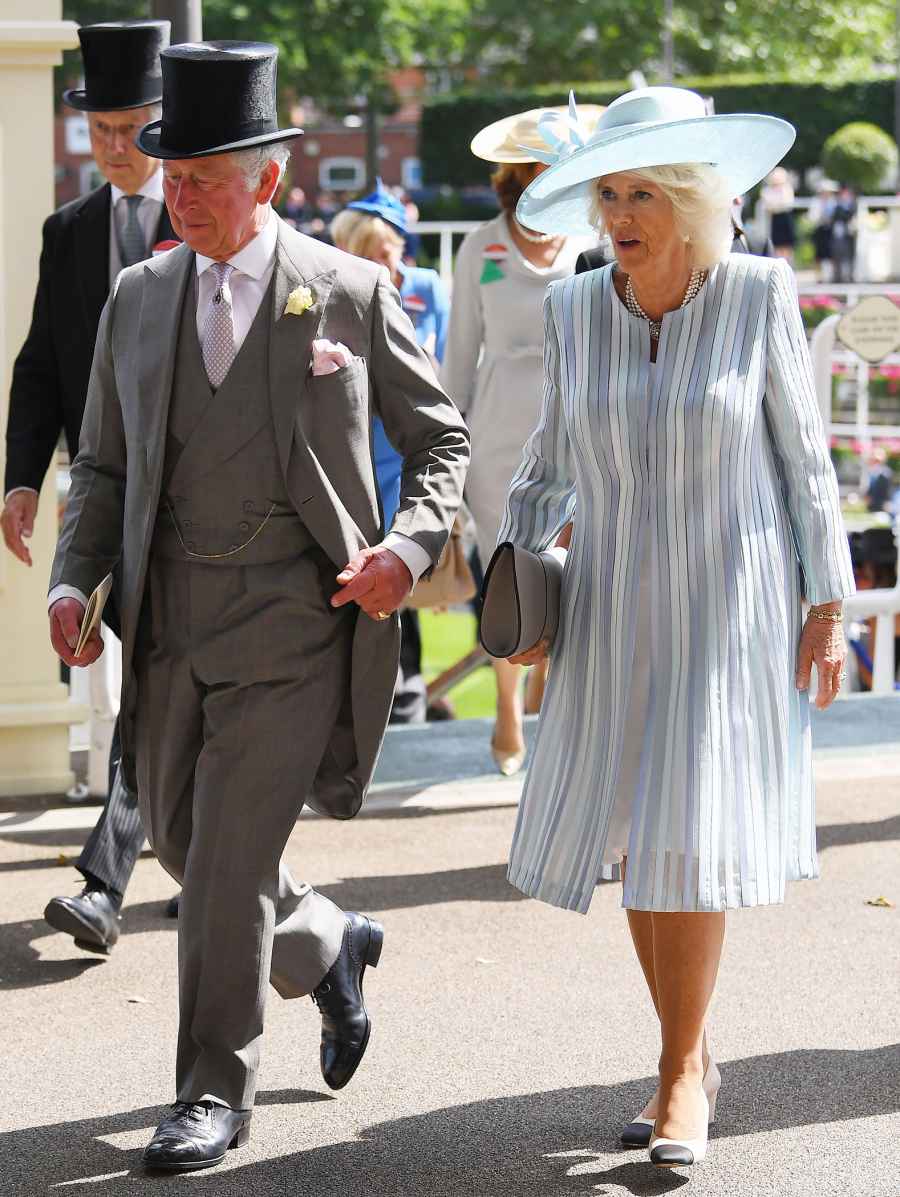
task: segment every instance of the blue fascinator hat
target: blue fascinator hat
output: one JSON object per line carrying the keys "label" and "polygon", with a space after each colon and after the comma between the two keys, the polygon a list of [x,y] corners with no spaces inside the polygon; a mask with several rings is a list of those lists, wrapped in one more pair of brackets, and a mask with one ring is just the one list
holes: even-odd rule
{"label": "blue fascinator hat", "polygon": [[547,111],[537,124],[548,148],[539,158],[549,165],[525,190],[516,209],[516,219],[528,228],[547,233],[586,234],[596,233],[589,218],[593,180],[612,173],[634,171],[650,167],[699,163],[711,166],[727,183],[733,196],[743,195],[770,173],[791,147],[797,134],[793,126],[780,118],[758,114],[707,115],[704,98],[690,90],[672,87],[648,87],[629,92],[616,99],[604,112],[589,135],[580,123],[573,94],[565,117]]}
{"label": "blue fascinator hat", "polygon": [[385,189],[382,181],[379,177],[376,181],[376,188],[372,193],[351,202],[347,205],[348,209],[362,212],[379,217],[402,234],[407,234],[407,224],[406,211],[403,203]]}

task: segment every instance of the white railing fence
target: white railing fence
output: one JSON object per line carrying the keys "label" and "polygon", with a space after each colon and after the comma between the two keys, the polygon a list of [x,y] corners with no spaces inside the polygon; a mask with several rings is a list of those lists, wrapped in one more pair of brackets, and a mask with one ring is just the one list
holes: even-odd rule
{"label": "white railing fence", "polygon": [[[900,278],[900,196],[857,196],[856,241],[854,278],[867,280],[877,291],[877,285],[891,278]],[[456,220],[452,221],[424,221],[413,227],[412,231],[430,238],[437,235],[439,241],[438,252],[439,272],[444,283],[449,287],[452,282],[453,240],[478,227],[479,221]],[[749,225],[753,232],[768,232],[770,218],[758,204]],[[802,212],[807,211],[814,201],[809,197],[800,197],[795,200],[795,211]],[[873,228],[872,212],[887,212],[887,220],[881,228]],[[825,292],[832,293],[837,288],[828,284],[818,284]]]}

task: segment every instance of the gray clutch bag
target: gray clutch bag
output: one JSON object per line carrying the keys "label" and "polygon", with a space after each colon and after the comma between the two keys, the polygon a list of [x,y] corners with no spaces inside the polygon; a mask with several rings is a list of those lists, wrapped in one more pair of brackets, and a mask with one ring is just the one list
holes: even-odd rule
{"label": "gray clutch bag", "polygon": [[552,549],[536,554],[508,542],[502,542],[495,550],[486,573],[483,588],[483,605],[480,628],[480,641],[486,652],[497,658],[506,658],[527,651],[544,638],[552,643],[558,630],[562,578],[566,555],[566,549]]}

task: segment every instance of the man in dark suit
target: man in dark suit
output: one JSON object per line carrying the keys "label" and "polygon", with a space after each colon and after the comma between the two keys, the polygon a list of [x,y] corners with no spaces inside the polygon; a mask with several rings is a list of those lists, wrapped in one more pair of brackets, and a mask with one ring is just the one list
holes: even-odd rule
{"label": "man in dark suit", "polygon": [[[121,269],[151,256],[155,246],[176,239],[165,207],[159,162],[138,150],[133,140],[142,126],[159,115],[162,86],[159,52],[170,43],[168,21],[129,21],[82,27],[79,31],[86,87],[67,91],[63,100],[71,107],[87,113],[93,156],[107,183],[59,209],[45,221],[39,277],[30,331],[14,365],[7,431],[7,458],[1,526],[7,548],[28,567],[33,563],[26,542],[32,533],[41,487],[63,432],[71,460],[76,456],[99,318],[114,280]],[[106,806],[76,865],[87,883],[79,896],[52,899],[44,914],[51,926],[74,936],[79,947],[106,954],[118,939],[121,901],[144,837],[135,797],[116,779],[119,753],[116,733],[110,759],[110,789]],[[103,615],[112,632],[120,634],[115,590]]]}

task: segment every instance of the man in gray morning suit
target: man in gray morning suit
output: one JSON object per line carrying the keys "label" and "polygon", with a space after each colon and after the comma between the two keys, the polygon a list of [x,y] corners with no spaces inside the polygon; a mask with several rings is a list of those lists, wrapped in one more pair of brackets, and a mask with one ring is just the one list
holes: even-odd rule
{"label": "man in gray morning suit", "polygon": [[[312,993],[323,1017],[321,1071],[332,1088],[347,1084],[364,1053],[371,1027],[361,994],[362,973],[379,958],[383,932],[371,919],[344,912],[290,875],[279,859],[303,802],[335,818],[352,818],[362,804],[388,717],[398,660],[397,609],[418,577],[438,560],[461,497],[469,444],[463,422],[437,382],[383,269],[315,242],[286,227],[269,209],[296,129],[278,130],[275,102],[275,48],[257,43],[207,43],[174,47],[163,54],[163,117],[138,135],[143,152],[164,158],[166,204],[184,245],[122,274],[101,319],[80,448],[50,586],[51,637],[63,660],[84,665],[100,654],[95,637],[77,660],[73,655],[85,598],[121,556],[123,583],[123,770],[136,777],[142,818],[158,859],[183,885],[179,932],[180,1020],[176,1103],[144,1153],[147,1166],[179,1170],[210,1166],[248,1138],[268,979],[284,998]],[[400,508],[384,537],[371,454],[371,419],[377,412],[404,459]]]}

